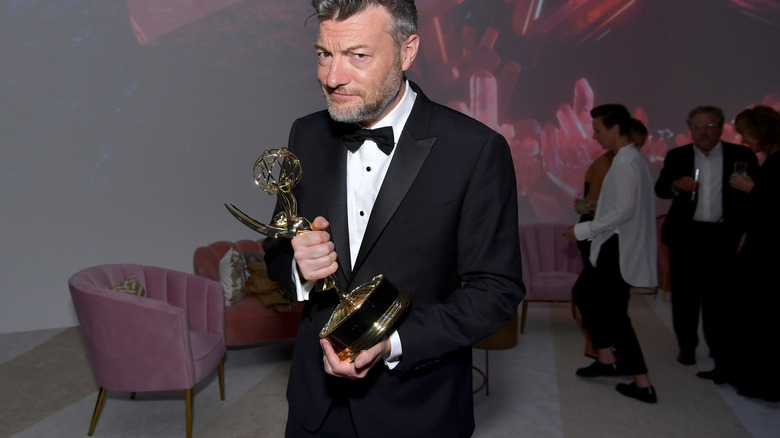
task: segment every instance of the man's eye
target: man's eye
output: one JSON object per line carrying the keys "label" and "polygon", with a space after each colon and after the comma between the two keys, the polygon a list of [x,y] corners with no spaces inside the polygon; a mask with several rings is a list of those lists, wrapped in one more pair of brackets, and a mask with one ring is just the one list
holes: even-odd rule
{"label": "man's eye", "polygon": [[324,51],[322,52],[317,52],[317,56],[320,58],[327,58],[331,56],[332,55],[328,52],[324,52]]}
{"label": "man's eye", "polygon": [[360,60],[365,59],[368,57],[366,54],[358,53],[354,53],[351,55],[355,58]]}

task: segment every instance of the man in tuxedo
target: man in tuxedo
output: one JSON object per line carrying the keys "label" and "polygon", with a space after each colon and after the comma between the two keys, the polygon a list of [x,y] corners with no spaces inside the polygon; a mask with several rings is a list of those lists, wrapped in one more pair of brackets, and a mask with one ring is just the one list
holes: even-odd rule
{"label": "man in tuxedo", "polygon": [[726,380],[725,370],[718,367],[718,358],[723,356],[723,341],[727,329],[730,297],[734,292],[730,287],[730,275],[745,222],[746,194],[730,186],[729,179],[737,162],[746,163],[748,173],[752,174],[758,167],[755,155],[746,147],[721,141],[724,119],[723,110],[712,106],[700,106],[691,111],[687,120],[693,143],[673,149],[668,152],[655,187],[656,194],[661,198],[673,200],[662,230],[662,241],[669,245],[673,322],[679,348],[678,362],[685,365],[696,364],[695,350],[698,344],[699,314],[701,310],[704,336],[716,366],[712,371],[699,372],[696,376],[722,383]]}
{"label": "man in tuxedo", "polygon": [[[284,284],[294,299],[306,301],[294,350],[287,393],[289,408],[286,436],[382,437],[386,436],[467,437],[474,429],[472,390],[471,345],[501,328],[514,315],[525,290],[521,278],[515,177],[508,145],[500,135],[469,117],[430,101],[417,85],[406,80],[404,73],[410,67],[419,49],[416,9],[413,0],[312,0],[319,26],[316,50],[318,61],[317,75],[328,109],[298,119],[292,126],[288,147],[300,160],[304,175],[294,189],[299,215],[313,219],[313,231],[300,233],[293,239],[266,239],[264,245],[270,276]],[[367,282],[381,272],[396,287],[411,293],[411,305],[386,337],[351,361],[340,361],[331,344],[317,335],[339,302],[334,292],[311,289],[316,282],[334,273],[345,291]],[[372,137],[381,127],[387,138]],[[367,139],[352,141],[361,132]]]}

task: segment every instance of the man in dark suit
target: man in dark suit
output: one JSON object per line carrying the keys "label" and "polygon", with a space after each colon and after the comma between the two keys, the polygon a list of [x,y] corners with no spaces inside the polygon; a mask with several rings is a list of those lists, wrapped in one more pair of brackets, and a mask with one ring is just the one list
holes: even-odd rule
{"label": "man in dark suit", "polygon": [[[521,278],[515,176],[507,143],[500,135],[469,117],[432,102],[403,76],[417,54],[416,11],[413,0],[311,1],[320,24],[317,44],[318,78],[329,109],[298,119],[292,127],[288,147],[300,160],[304,174],[294,191],[300,216],[313,219],[313,231],[298,234],[294,239],[266,239],[264,244],[270,276],[283,284],[293,297],[306,302],[294,350],[287,393],[289,408],[286,436],[382,437],[386,436],[467,437],[474,429],[472,390],[471,345],[501,328],[515,313],[524,292]],[[336,293],[312,290],[313,283],[334,273],[344,289],[351,290],[382,272],[397,288],[411,292],[412,304],[388,336],[350,361],[340,361],[331,344],[317,335],[337,305]],[[343,136],[360,128],[389,128],[393,129],[389,140],[371,138],[347,149]]]}
{"label": "man in dark suit", "polygon": [[673,149],[668,152],[655,187],[656,194],[661,198],[673,200],[662,230],[663,243],[669,244],[673,321],[679,347],[678,362],[687,365],[696,364],[695,352],[698,342],[699,313],[701,309],[704,336],[716,365],[714,370],[697,373],[699,377],[722,383],[726,378],[724,369],[718,367],[718,358],[723,356],[722,345],[728,321],[730,296],[734,292],[729,288],[730,276],[745,221],[746,194],[733,188],[728,182],[736,163],[746,163],[749,175],[759,168],[755,155],[746,147],[721,141],[724,122],[723,111],[716,107],[702,106],[691,110],[687,122],[694,143]]}

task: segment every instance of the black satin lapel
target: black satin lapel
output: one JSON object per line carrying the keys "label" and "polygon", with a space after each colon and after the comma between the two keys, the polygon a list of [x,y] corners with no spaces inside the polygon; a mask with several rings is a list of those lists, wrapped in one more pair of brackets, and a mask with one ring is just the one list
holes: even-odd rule
{"label": "black satin lapel", "polygon": [[405,130],[400,139],[394,156],[374,205],[353,271],[357,271],[367,255],[406,195],[425,161],[433,145],[436,141],[436,137],[430,137],[415,141]]}
{"label": "black satin lapel", "polygon": [[349,236],[347,216],[346,181],[346,147],[339,143],[328,146],[334,148],[332,160],[333,168],[327,170],[331,177],[331,183],[327,193],[328,213],[327,219],[331,225],[329,231],[337,253],[339,266],[345,279],[349,279],[351,275],[351,269],[349,243]]}

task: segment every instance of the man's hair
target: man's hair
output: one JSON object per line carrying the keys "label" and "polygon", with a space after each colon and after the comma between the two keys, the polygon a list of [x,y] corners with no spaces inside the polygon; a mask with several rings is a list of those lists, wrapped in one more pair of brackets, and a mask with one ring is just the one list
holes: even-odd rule
{"label": "man's hair", "polygon": [[618,104],[605,104],[593,108],[590,112],[591,116],[594,120],[600,117],[602,118],[602,122],[606,128],[611,129],[613,126],[618,125],[620,134],[627,137],[630,135],[631,123],[632,118],[629,111],[624,105]]}
{"label": "man's hair", "polygon": [[708,113],[712,114],[716,116],[718,120],[718,126],[722,128],[724,124],[725,118],[723,111],[719,108],[714,106],[708,105],[699,106],[690,111],[686,123],[690,128],[693,118],[697,115],[703,113]]}
{"label": "man's hair", "polygon": [[752,108],[746,109],[738,114],[735,120],[735,126],[737,131],[742,135],[747,133],[755,137],[758,141],[759,149],[764,152],[769,152],[780,146],[780,113],[772,108],[767,106],[759,105]]}
{"label": "man's hair", "polygon": [[385,8],[392,17],[391,27],[388,31],[392,37],[397,46],[401,46],[409,36],[417,33],[417,11],[413,0],[312,0],[312,5],[315,11],[313,15],[317,17],[320,22],[327,20],[343,21],[358,13],[363,11],[372,6],[380,6]]}
{"label": "man's hair", "polygon": [[647,128],[641,120],[635,118],[631,118],[630,125],[629,132],[630,130],[630,136],[632,140],[639,136],[647,136],[648,132]]}

